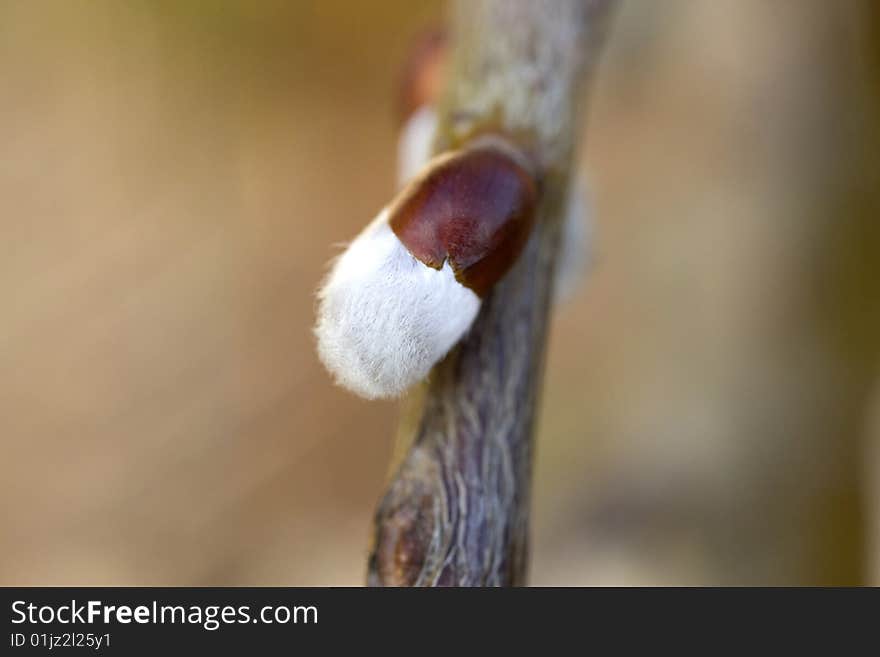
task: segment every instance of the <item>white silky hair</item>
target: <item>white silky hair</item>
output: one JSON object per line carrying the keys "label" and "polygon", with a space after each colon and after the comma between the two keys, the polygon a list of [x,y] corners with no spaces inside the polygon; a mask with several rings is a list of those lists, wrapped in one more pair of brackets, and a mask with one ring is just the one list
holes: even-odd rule
{"label": "white silky hair", "polygon": [[438,116],[435,108],[431,105],[421,105],[405,122],[398,139],[397,158],[397,179],[398,187],[402,187],[414,177],[427,163],[431,159],[433,142],[437,130]]}
{"label": "white silky hair", "polygon": [[429,371],[466,333],[478,313],[481,301],[475,293],[458,282],[448,262],[439,271],[427,266],[410,254],[388,225],[388,210],[384,210],[349,245],[333,264],[330,272],[318,293],[317,323],[315,328],[319,357],[338,384],[368,399],[395,397],[428,375]]}
{"label": "white silky hair", "polygon": [[592,205],[586,181],[576,173],[570,183],[557,256],[554,285],[554,303],[561,304],[570,301],[579,288],[593,259],[594,226]]}

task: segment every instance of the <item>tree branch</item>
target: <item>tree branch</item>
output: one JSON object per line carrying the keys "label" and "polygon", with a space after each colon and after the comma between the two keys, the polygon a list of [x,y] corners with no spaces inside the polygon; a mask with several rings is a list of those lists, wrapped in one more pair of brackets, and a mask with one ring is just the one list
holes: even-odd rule
{"label": "tree branch", "polygon": [[376,514],[374,544],[368,575],[369,585],[432,586],[523,585],[526,571],[533,423],[542,374],[554,263],[564,198],[578,129],[582,123],[582,87],[596,55],[611,0],[455,0],[453,16],[453,61],[441,111],[441,125],[435,152],[456,148],[481,132],[505,132],[538,162],[541,196],[535,229],[518,262],[486,299],[474,326],[459,346],[434,369],[428,382],[406,399],[399,439],[401,461]]}

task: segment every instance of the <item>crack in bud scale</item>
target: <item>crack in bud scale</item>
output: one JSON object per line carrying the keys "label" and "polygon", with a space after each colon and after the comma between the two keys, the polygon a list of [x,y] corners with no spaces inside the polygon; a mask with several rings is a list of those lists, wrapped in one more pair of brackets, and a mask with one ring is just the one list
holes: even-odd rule
{"label": "crack in bud scale", "polygon": [[537,191],[532,173],[517,151],[499,137],[476,142],[464,150],[438,156],[354,239],[336,261],[318,293],[316,334],[320,359],[339,384],[366,398],[396,397],[427,376],[432,367],[467,333],[479,310],[482,299],[513,265],[530,235],[534,220]]}

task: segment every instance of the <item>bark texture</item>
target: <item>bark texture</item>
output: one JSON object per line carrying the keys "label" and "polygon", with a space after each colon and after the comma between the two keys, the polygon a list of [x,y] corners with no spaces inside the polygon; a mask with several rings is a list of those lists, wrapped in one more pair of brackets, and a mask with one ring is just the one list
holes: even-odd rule
{"label": "bark texture", "polygon": [[457,147],[481,133],[501,131],[515,139],[538,163],[540,188],[535,229],[516,265],[488,295],[468,336],[432,373],[428,381],[406,399],[399,434],[399,459],[377,513],[367,582],[376,586],[496,586],[524,584],[526,576],[533,423],[541,382],[555,256],[559,235],[559,220],[578,130],[582,122],[583,86],[597,52],[611,4],[610,0],[481,0],[458,0],[453,7],[453,64],[441,109],[441,129],[434,150],[440,152]]}

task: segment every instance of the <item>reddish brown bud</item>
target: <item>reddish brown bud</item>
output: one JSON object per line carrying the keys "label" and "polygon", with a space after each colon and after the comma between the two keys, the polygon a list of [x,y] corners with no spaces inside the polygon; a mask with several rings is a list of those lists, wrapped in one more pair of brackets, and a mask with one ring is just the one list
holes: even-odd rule
{"label": "reddish brown bud", "polygon": [[438,269],[448,260],[458,281],[482,297],[512,266],[528,239],[534,220],[537,191],[533,176],[510,150],[489,142],[434,159],[423,174],[407,186],[390,207],[389,220],[391,228],[411,254],[428,266]]}
{"label": "reddish brown bud", "polygon": [[401,76],[398,105],[399,121],[404,122],[420,107],[434,104],[439,96],[444,82],[448,47],[448,38],[446,29],[441,26],[434,26],[419,34],[414,41]]}

